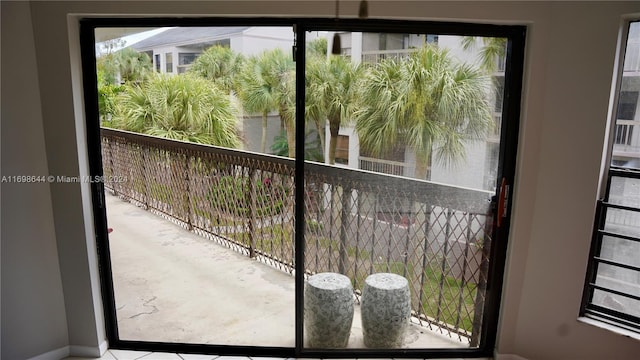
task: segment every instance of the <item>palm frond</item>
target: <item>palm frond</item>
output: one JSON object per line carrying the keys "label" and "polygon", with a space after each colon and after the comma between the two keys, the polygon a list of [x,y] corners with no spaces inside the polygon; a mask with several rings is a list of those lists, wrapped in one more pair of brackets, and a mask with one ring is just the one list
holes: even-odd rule
{"label": "palm frond", "polygon": [[207,49],[201,54],[196,59],[190,67],[189,72],[209,80],[215,83],[221,88],[228,92],[236,90],[237,82],[236,77],[240,72],[245,58],[240,54],[236,53],[228,47],[218,46],[212,46]]}
{"label": "palm frond", "polygon": [[[464,157],[465,152],[464,141],[468,139],[480,138],[485,135],[491,123],[490,108],[486,95],[490,85],[490,80],[482,71],[469,65],[457,63],[449,51],[432,46],[427,46],[409,55],[408,59],[395,61],[388,60],[371,67],[361,83],[360,108],[356,113],[356,128],[364,151],[379,156],[391,150],[401,142],[415,151],[419,159],[430,159],[432,152],[438,161],[450,164]],[[424,174],[415,175],[423,178]]]}
{"label": "palm frond", "polygon": [[237,131],[237,110],[233,105],[228,94],[207,80],[186,74],[179,76],[156,75],[140,86],[128,85],[118,100],[117,111],[113,123],[115,127],[167,138],[230,147],[239,147],[240,141]]}

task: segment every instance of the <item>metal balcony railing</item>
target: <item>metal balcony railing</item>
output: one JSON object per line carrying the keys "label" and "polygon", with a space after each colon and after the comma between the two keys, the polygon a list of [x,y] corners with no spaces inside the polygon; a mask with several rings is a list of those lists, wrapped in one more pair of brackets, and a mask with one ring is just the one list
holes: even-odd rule
{"label": "metal balcony railing", "polygon": [[[616,122],[614,140],[614,144],[619,145],[626,145],[633,146],[633,133],[636,126],[640,125],[640,121],[624,120],[618,119]],[[640,145],[640,144],[636,144],[636,146]]]}
{"label": "metal balcony railing", "polygon": [[623,159],[629,161],[640,162],[640,121],[618,119],[614,128],[613,150],[612,154],[615,159]]}
{"label": "metal balcony railing", "polygon": [[403,162],[378,159],[361,156],[359,157],[360,167],[361,170],[371,171],[379,173],[394,175],[399,176],[409,176],[404,169],[409,167],[408,163]]}
{"label": "metal balcony railing", "polygon": [[380,50],[366,51],[362,51],[362,63],[371,64],[376,64],[380,62],[385,59],[394,59],[396,60],[408,57],[410,53],[415,51],[418,49],[398,49],[396,50]]}
{"label": "metal balcony railing", "polygon": [[[485,299],[491,242],[490,193],[360,170],[346,169],[305,161],[305,274],[331,271],[350,276],[358,297],[366,275],[377,272],[393,272],[407,277],[411,287],[413,321],[474,346],[478,345]],[[290,273],[294,271],[294,160],[286,158],[170,140],[105,128],[101,129],[104,176],[108,179],[127,180],[106,182],[105,186],[118,195],[205,237]]]}

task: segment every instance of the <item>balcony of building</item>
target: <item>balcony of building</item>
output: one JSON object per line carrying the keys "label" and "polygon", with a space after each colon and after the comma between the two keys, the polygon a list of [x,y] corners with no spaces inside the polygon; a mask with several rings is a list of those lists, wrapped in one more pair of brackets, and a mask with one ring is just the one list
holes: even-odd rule
{"label": "balcony of building", "polygon": [[[103,165],[108,193],[107,200],[108,224],[114,229],[110,241],[118,324],[121,339],[216,344],[294,346],[295,201],[293,189],[295,163],[292,159],[163,139],[102,128]],[[340,272],[352,280],[356,310],[349,347],[362,347],[358,303],[365,276],[377,272],[393,272],[406,277],[410,284],[412,308],[412,327],[405,342],[407,347],[466,347],[478,345],[485,302],[491,240],[490,193],[394,176],[306,162],[304,208],[305,276],[322,272]]]}

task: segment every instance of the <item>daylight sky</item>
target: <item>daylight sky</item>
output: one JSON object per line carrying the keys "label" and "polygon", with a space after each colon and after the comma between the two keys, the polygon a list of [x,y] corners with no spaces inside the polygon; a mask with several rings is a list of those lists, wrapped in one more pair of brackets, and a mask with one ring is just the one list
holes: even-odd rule
{"label": "daylight sky", "polygon": [[[171,28],[169,27],[164,27],[142,32],[135,34],[122,37],[119,39],[125,40],[124,47],[130,46],[140,41]],[[104,42],[96,43],[96,55],[101,55],[103,51],[102,46]],[[113,50],[118,50],[121,48],[117,48]]]}

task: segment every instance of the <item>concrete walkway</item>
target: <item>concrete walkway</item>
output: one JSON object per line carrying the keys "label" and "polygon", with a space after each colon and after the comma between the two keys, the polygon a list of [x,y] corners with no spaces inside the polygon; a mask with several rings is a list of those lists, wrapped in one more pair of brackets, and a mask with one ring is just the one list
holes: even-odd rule
{"label": "concrete walkway", "polygon": [[[108,225],[115,230],[109,236],[119,334],[122,340],[132,340],[214,344],[294,347],[294,321],[295,315],[294,280],[292,276],[242,255],[188,231],[166,220],[107,193],[106,197]],[[463,347],[468,345],[421,327],[412,325],[406,339],[406,348]],[[350,348],[363,348],[359,309],[357,305],[349,343]]]}

